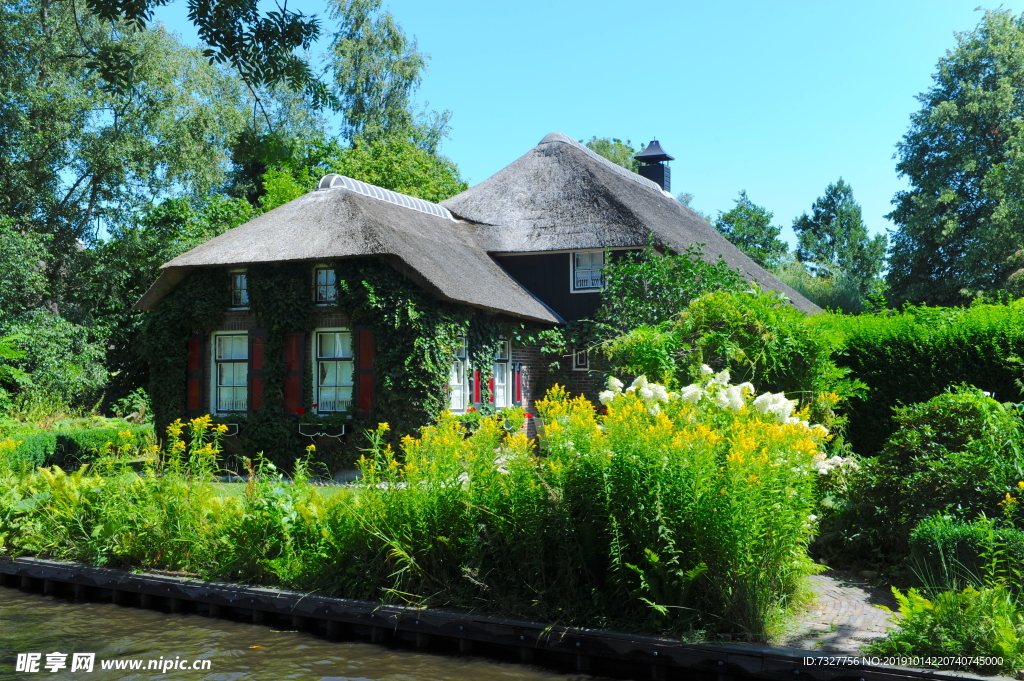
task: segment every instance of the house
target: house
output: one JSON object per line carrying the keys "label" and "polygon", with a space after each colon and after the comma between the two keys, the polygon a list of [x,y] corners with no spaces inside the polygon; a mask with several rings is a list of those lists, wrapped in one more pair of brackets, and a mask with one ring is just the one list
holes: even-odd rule
{"label": "house", "polygon": [[[721,258],[751,281],[785,294],[797,308],[810,312],[818,308],[744,255],[704,220],[667,193],[669,156],[652,143],[641,176],[611,163],[569,137],[553,132],[527,153],[489,179],[438,205],[337,175],[324,176],[317,189],[205,243],[163,265],[159,278],[135,306],[160,313],[164,301],[201,273],[221,277],[210,295],[223,303],[200,323],[183,312],[163,325],[184,334],[177,343],[188,351],[152,367],[154,380],[164,386],[165,415],[195,416],[207,412],[224,416],[253,414],[270,405],[288,415],[314,411],[321,417],[381,416],[382,356],[398,339],[393,330],[379,328],[372,317],[339,307],[339,288],[350,289],[340,269],[364,261],[382,262],[449,314],[463,314],[469,329],[477,320],[496,334],[515,325],[539,330],[590,316],[600,305],[601,271],[606,251],[638,250],[652,241],[661,248],[704,244],[706,258]],[[520,405],[529,410],[544,388],[538,347],[506,337],[490,338],[492,356],[482,359],[464,334],[451,342],[445,403],[452,410]],[[257,269],[288,265],[296,293],[281,314],[302,312],[301,323],[268,323],[250,306]],[[560,381],[576,391],[595,392],[599,378],[589,374],[586,355],[581,352]],[[401,381],[393,380],[394,369],[388,368],[389,393],[399,393],[416,378],[407,365]],[[392,351],[389,367],[404,361]],[[186,310],[192,305],[186,297],[175,309]],[[421,408],[425,397],[410,400]]]}

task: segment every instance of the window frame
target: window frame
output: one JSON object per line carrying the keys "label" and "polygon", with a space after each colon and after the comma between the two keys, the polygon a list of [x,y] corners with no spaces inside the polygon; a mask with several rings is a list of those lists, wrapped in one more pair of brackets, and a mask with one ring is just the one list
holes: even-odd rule
{"label": "window frame", "polygon": [[[229,270],[230,282],[229,288],[230,302],[230,309],[235,310],[248,310],[250,306],[250,301],[248,283],[248,275],[246,269],[234,269]],[[235,294],[237,290],[243,292],[244,300],[239,304],[235,304]],[[245,284],[245,288],[239,288],[235,285],[237,276],[241,276],[244,280]]]}
{"label": "window frame", "polygon": [[[498,339],[504,351],[504,357],[500,350],[493,360],[491,394],[491,399],[496,410],[512,407],[514,402],[513,387],[513,379],[511,373],[511,344],[509,339]],[[502,367],[504,379],[503,401],[499,403],[497,391],[498,387],[498,367]]]}
{"label": "window frame", "polygon": [[[356,411],[357,388],[356,359],[356,333],[353,329],[346,327],[325,327],[314,329],[311,335],[311,366],[313,394],[313,403],[317,405],[316,410],[317,414],[341,414],[354,415]],[[321,386],[320,381],[320,361],[349,362],[352,368],[350,385]],[[345,333],[349,335],[349,342],[350,356],[346,358],[320,357],[320,334],[327,333]],[[325,387],[337,389],[347,387],[351,388],[348,409],[338,410],[326,410],[321,407],[321,390]]]}
{"label": "window frame", "polygon": [[[575,371],[585,372],[590,370],[589,361],[589,351],[585,348],[577,348],[573,350],[572,361],[572,370]],[[581,363],[579,360],[582,355],[584,361]]]}
{"label": "window frame", "polygon": [[[448,383],[449,391],[448,410],[454,413],[464,413],[472,403],[470,399],[470,387],[471,369],[469,361],[468,340],[466,336],[458,336],[451,362],[452,371],[449,372],[449,379]],[[453,399],[454,392],[453,387],[457,384],[450,379],[457,364],[461,370],[461,383],[460,387],[462,398],[460,407],[454,406]]]}
{"label": "window frame", "polygon": [[[570,280],[570,293],[600,293],[604,288],[603,270],[607,262],[607,258],[606,249],[582,249],[569,252],[570,264],[569,270]],[[602,272],[600,285],[596,287],[591,287],[579,288],[576,284],[576,273],[577,269],[576,260],[578,255],[584,253],[591,254],[596,253],[600,253],[602,257],[601,268],[580,268],[591,272],[597,269]]]}
{"label": "window frame", "polygon": [[[211,334],[210,353],[210,412],[217,415],[244,413],[248,412],[251,402],[251,343],[248,331],[219,331]],[[238,337],[244,339],[244,344],[246,351],[244,361],[238,361],[242,358],[218,359],[218,339],[223,337]],[[219,383],[219,364],[244,364],[246,377],[244,386],[233,385],[223,387]],[[221,409],[219,397],[221,387],[230,388],[236,388],[245,387],[245,409]]]}
{"label": "window frame", "polygon": [[[337,304],[337,274],[336,269],[333,265],[323,264],[319,264],[313,267],[313,299],[315,304],[319,306],[329,306]],[[320,284],[319,277],[321,271],[331,272],[334,280],[334,284]],[[327,299],[320,299],[320,292],[321,288],[334,288],[334,297]]]}

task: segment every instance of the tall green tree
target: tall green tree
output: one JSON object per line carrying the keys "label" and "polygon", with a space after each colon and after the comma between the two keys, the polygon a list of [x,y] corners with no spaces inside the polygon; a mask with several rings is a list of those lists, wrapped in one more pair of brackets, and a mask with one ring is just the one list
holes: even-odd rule
{"label": "tall green tree", "polygon": [[1011,258],[1024,244],[1024,196],[1019,192],[1024,180],[1024,20],[1005,9],[986,11],[975,30],[956,34],[957,46],[938,61],[931,88],[917,97],[922,109],[912,115],[910,127],[897,147],[897,170],[911,187],[895,194],[893,212],[888,216],[895,224],[888,279],[894,299],[945,305],[962,303],[975,293],[1005,287],[1009,276],[1021,266]]}
{"label": "tall green tree", "polygon": [[885,265],[885,255],[887,240],[885,235],[869,237],[862,218],[861,207],[853,198],[852,188],[841,178],[835,183],[829,184],[823,196],[818,198],[812,206],[811,214],[804,213],[794,220],[793,228],[798,238],[797,258],[814,276],[832,278],[844,276],[854,279],[864,294],[870,291]]}
{"label": "tall green tree", "polygon": [[778,238],[782,227],[771,225],[773,213],[751,201],[745,190],[741,190],[735,206],[727,212],[720,212],[714,225],[723,236],[761,266],[770,269],[776,267],[788,252],[788,245]]}
{"label": "tall green tree", "polygon": [[620,138],[599,137],[593,136],[584,145],[599,155],[615,164],[634,172],[638,172],[640,164],[633,157],[644,149],[642,147],[634,150],[631,140],[622,141]]}
{"label": "tall green tree", "polygon": [[337,99],[342,119],[342,137],[349,141],[406,135],[427,151],[434,153],[448,130],[450,112],[416,113],[413,104],[413,96],[421,82],[429,56],[419,51],[415,39],[408,38],[389,10],[382,10],[382,0],[330,0],[330,17],[338,23],[332,38],[329,66],[333,78],[332,91]]}

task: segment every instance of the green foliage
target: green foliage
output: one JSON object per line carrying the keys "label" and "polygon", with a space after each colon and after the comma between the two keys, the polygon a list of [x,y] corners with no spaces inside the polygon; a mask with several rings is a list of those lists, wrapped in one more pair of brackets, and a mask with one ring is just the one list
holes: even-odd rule
{"label": "green foliage", "polygon": [[875,455],[896,426],[891,419],[893,407],[926,401],[959,383],[973,384],[1004,401],[1015,401],[1020,394],[1024,352],[1024,305],[982,305],[965,308],[906,307],[899,313],[888,312],[855,316],[817,315],[811,318],[814,325],[829,328],[842,336],[842,349],[835,360],[868,386],[867,399],[852,401],[848,408],[849,419],[848,436],[858,452],[866,457]]}
{"label": "green foliage", "polygon": [[665,330],[659,327],[641,325],[624,334],[613,338],[602,345],[602,351],[616,372],[634,376],[644,375],[664,384],[673,386],[680,382],[679,350],[680,338],[675,329]]}
{"label": "green foliage", "polygon": [[910,532],[924,519],[938,513],[968,520],[980,514],[998,516],[1007,495],[1018,491],[1017,483],[1024,479],[1024,456],[1020,444],[1024,431],[1024,424],[1015,406],[1001,403],[987,396],[977,387],[959,386],[926,402],[896,409],[893,417],[897,427],[877,457],[867,462],[850,490],[849,505],[835,519],[835,550],[850,556],[896,563],[907,555]]}
{"label": "green foliage", "polygon": [[420,84],[428,56],[418,51],[415,39],[409,40],[388,10],[381,11],[382,0],[331,0],[330,16],[339,23],[332,38],[329,66],[333,77],[333,91],[339,102],[343,117],[342,134],[349,142],[396,137],[411,136],[419,148],[430,154],[436,153],[441,139],[447,132],[450,112],[416,115],[412,108],[412,95]]}
{"label": "green foliage", "polygon": [[155,444],[155,436],[151,426],[139,426],[120,429],[114,428],[79,430],[64,430],[44,431],[21,435],[8,439],[16,445],[6,449],[0,453],[4,465],[14,468],[26,466],[30,469],[40,467],[59,466],[66,470],[78,468],[82,464],[94,462],[112,444],[130,440],[142,447]]}
{"label": "green foliage", "polygon": [[980,586],[994,574],[1005,573],[1005,565],[1017,570],[1024,564],[1024,532],[984,517],[969,522],[949,515],[935,515],[923,520],[911,531],[909,539],[909,562],[911,570],[927,591],[960,590],[967,586]]}
{"label": "green foliage", "polygon": [[1015,288],[1020,286],[1019,261],[1011,260],[1022,246],[1020,225],[1023,205],[1019,189],[1022,180],[1019,158],[1024,132],[1018,124],[1024,92],[1024,19],[1002,8],[986,11],[976,29],[956,34],[957,46],[938,60],[931,87],[917,97],[922,108],[912,115],[909,129],[897,147],[897,170],[911,187],[895,194],[895,209],[888,217],[895,223],[888,279],[895,299],[935,305],[960,305],[977,292],[1005,288],[1008,277]]}
{"label": "green foliage", "polygon": [[772,293],[754,290],[737,292],[727,291],[710,292],[693,301],[681,315],[674,330],[682,356],[680,367],[689,376],[698,376],[701,365],[707,365],[716,370],[728,369],[733,377],[741,381],[756,381],[769,391],[783,392],[811,411],[812,417],[831,428],[842,424],[832,412],[835,407],[861,391],[862,385],[848,370],[837,365],[833,355],[839,347],[837,334],[809,322],[806,316]]}
{"label": "green foliage", "polygon": [[26,229],[19,229],[15,221],[0,215],[0,319],[19,314],[43,304],[48,288],[44,262],[48,254],[48,238]]}
{"label": "green foliage", "polygon": [[677,253],[661,255],[649,246],[641,252],[630,252],[607,255],[603,272],[604,288],[602,295],[602,306],[595,314],[595,319],[614,333],[625,333],[643,324],[656,325],[675,319],[690,301],[708,291],[723,290],[739,290],[745,287],[745,282],[740,274],[730,268],[724,260],[708,261],[702,253],[703,245],[695,245]]}
{"label": "green foliage", "polygon": [[592,136],[590,140],[585,142],[585,146],[604,158],[615,164],[634,172],[638,172],[640,164],[633,156],[643,151],[643,147],[634,149],[630,140],[623,141],[618,138],[598,137]]}
{"label": "green foliage", "polygon": [[742,190],[734,208],[726,212],[720,212],[714,225],[723,236],[761,266],[769,269],[777,266],[781,258],[788,254],[788,244],[778,239],[782,227],[770,225],[774,214],[765,208],[753,203],[747,195],[746,190]]}
{"label": "green foliage", "polygon": [[23,354],[18,358],[9,357],[3,362],[8,366],[30,375],[29,380],[21,379],[22,391],[53,396],[59,404],[66,406],[91,406],[96,402],[107,382],[108,374],[103,365],[105,343],[91,331],[40,309],[5,320],[0,326],[1,333],[17,337],[17,342]]}
{"label": "green foliage", "polygon": [[386,425],[371,433],[359,487],[327,490],[309,485],[309,465],[300,459],[291,485],[265,460],[248,461],[249,481],[235,494],[211,483],[219,435],[207,417],[191,421],[186,445],[181,422],[172,424],[164,456],[132,474],[116,462],[69,474],[57,469],[24,470],[0,465],[0,533],[10,554],[32,553],[105,565],[193,571],[208,577],[427,606],[485,607],[490,613],[574,624],[699,635],[706,631],[741,633],[753,640],[765,640],[792,605],[803,576],[816,570],[806,553],[817,476],[811,474],[822,431],[799,423],[781,428],[777,419],[753,409],[729,411],[710,398],[693,402],[665,397],[657,414],[638,392],[621,394],[610,400],[608,414],[599,418],[590,403],[555,390],[539,406],[545,422],[547,456],[537,456],[532,440],[504,428],[500,417],[482,419],[469,437],[454,414],[403,443],[401,462],[389,445]]}
{"label": "green foliage", "polygon": [[[899,628],[868,646],[866,652],[877,655],[959,658],[952,666],[985,673],[1013,673],[1024,665],[1024,612],[1018,599],[1004,584],[981,588],[967,587],[960,592],[952,591],[941,592],[930,600],[913,588],[904,593],[893,587],[902,617],[898,620]],[[982,664],[971,662],[973,658],[981,658]]]}
{"label": "green foliage", "polygon": [[861,283],[843,272],[830,277],[819,277],[811,275],[799,260],[786,258],[772,271],[780,280],[823,309],[835,310],[848,314],[858,314],[878,306],[874,301],[880,298],[882,283],[878,282],[870,297],[865,295],[861,288]]}
{"label": "green foliage", "polygon": [[169,294],[163,299],[157,310],[145,315],[140,332],[140,355],[149,367],[148,391],[153,407],[154,422],[157,432],[162,432],[173,420],[186,418],[186,375],[188,359],[188,340],[193,332],[210,333],[219,327],[230,304],[229,276],[226,269],[195,269]]}
{"label": "green foliage", "polygon": [[394,191],[437,203],[463,191],[469,186],[461,177],[455,164],[447,158],[423,149],[410,137],[393,137],[359,141],[332,160],[331,171]]}
{"label": "green foliage", "polygon": [[829,184],[824,195],[814,202],[810,217],[805,213],[794,220],[793,227],[798,239],[797,259],[806,265],[815,276],[831,278],[844,276],[856,281],[864,295],[868,293],[884,267],[887,236],[879,234],[870,239],[861,216],[861,206],[853,199],[852,188],[840,178],[837,183]]}

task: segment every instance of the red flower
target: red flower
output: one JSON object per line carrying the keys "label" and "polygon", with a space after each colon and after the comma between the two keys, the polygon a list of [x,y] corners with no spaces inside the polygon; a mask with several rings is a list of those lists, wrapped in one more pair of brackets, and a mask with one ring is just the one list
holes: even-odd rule
{"label": "red flower", "polygon": [[311,407],[315,409],[318,408],[318,404],[316,403],[312,404]]}
{"label": "red flower", "polygon": [[304,414],[306,410],[303,408],[299,407],[298,409],[297,407],[296,413],[300,415]]}
{"label": "red flower", "polygon": [[523,414],[525,418],[533,418],[533,416],[531,413],[527,412]]}
{"label": "red flower", "polygon": [[468,412],[473,412],[477,411],[477,409],[472,407],[466,410]]}

